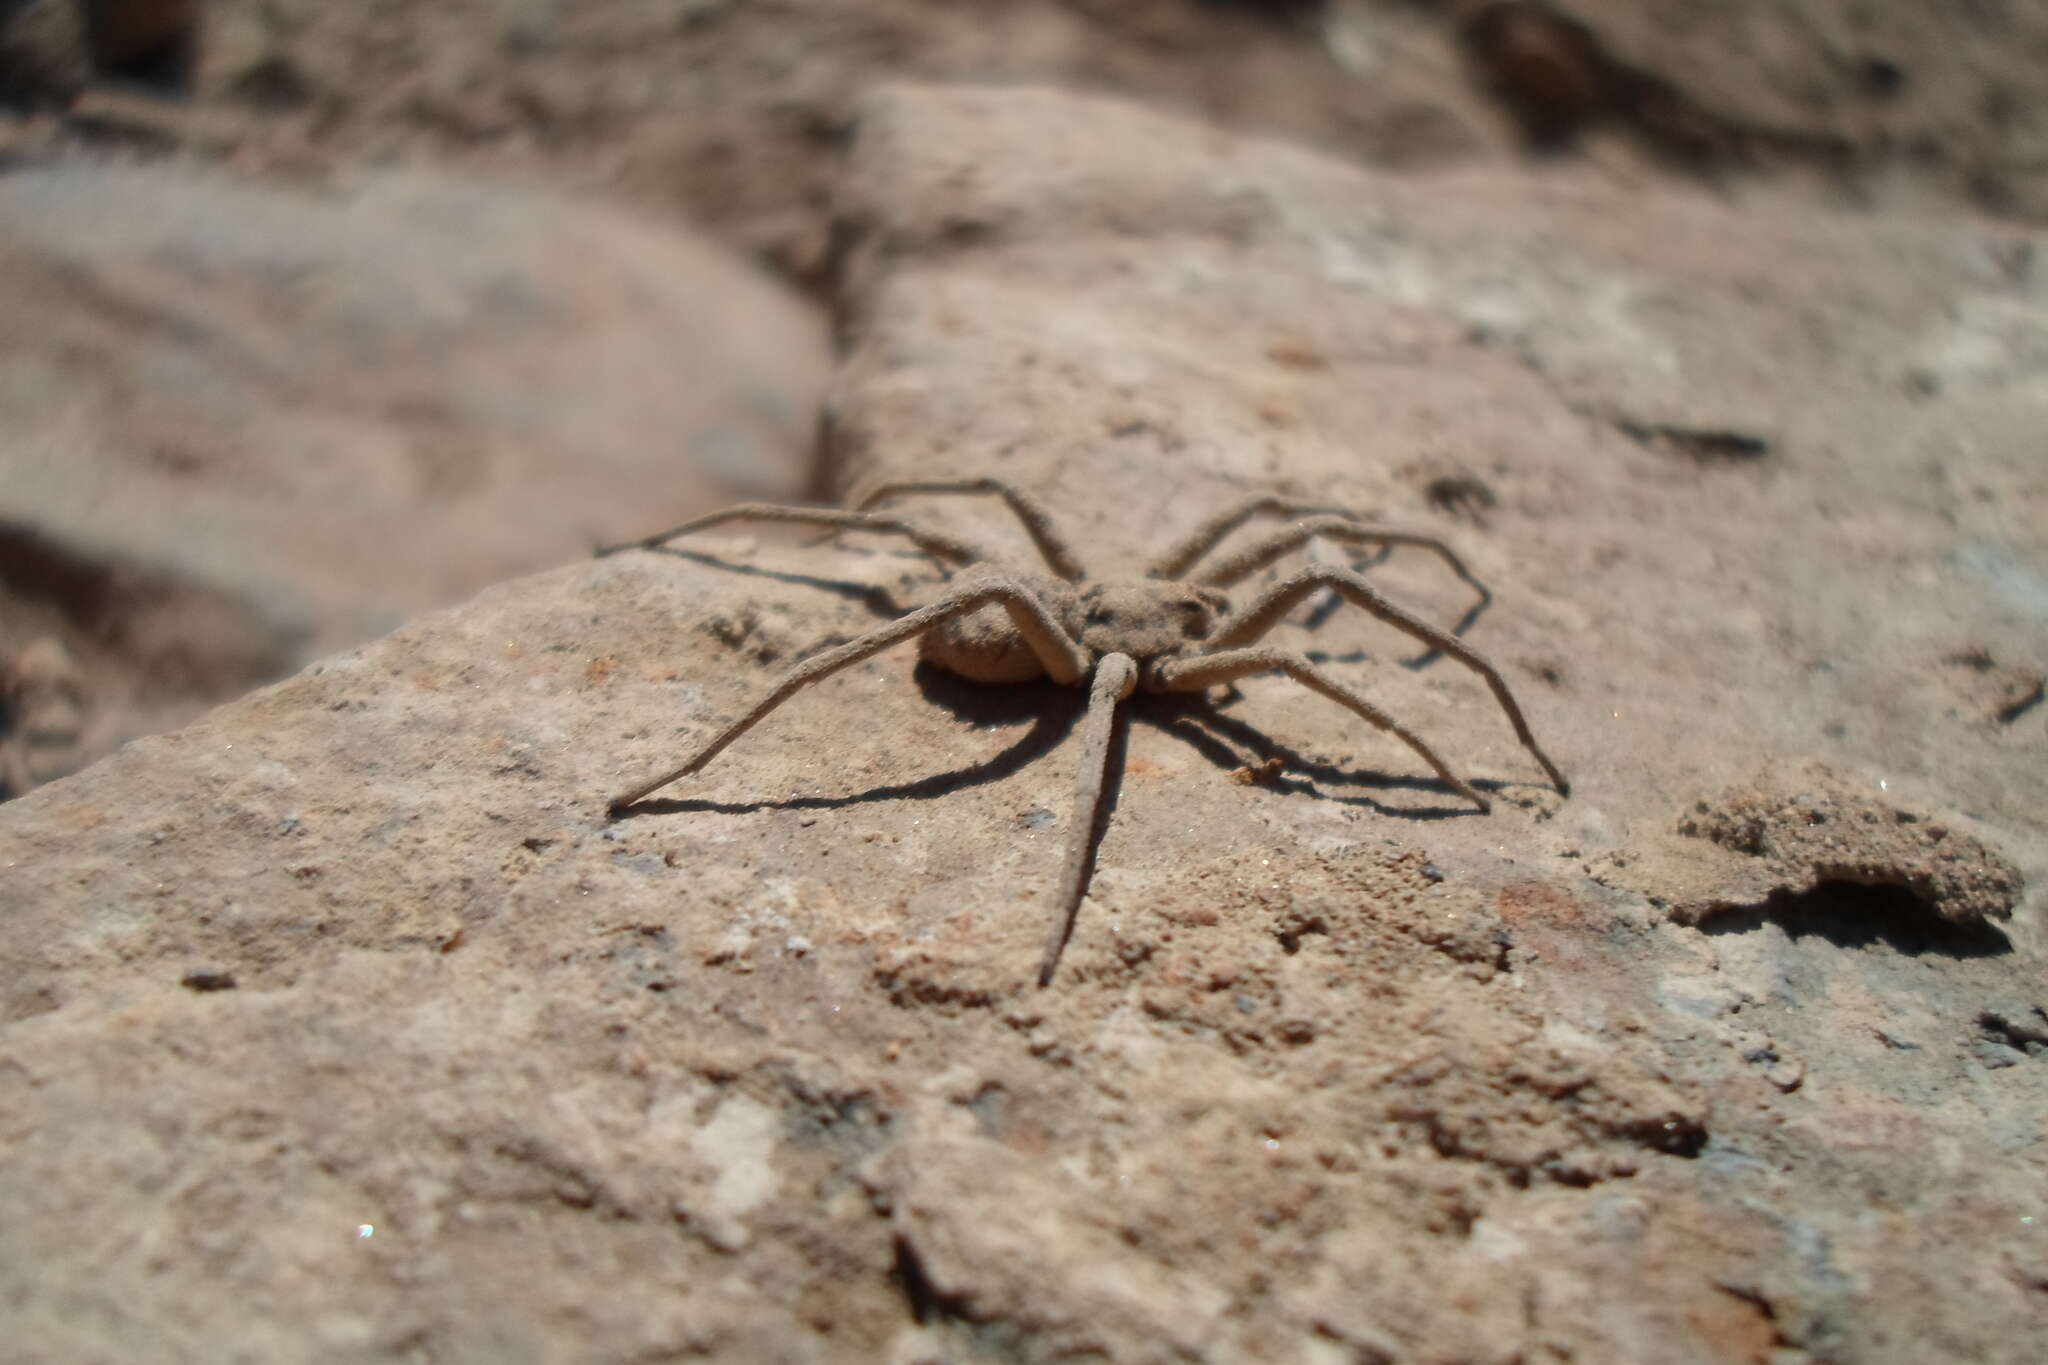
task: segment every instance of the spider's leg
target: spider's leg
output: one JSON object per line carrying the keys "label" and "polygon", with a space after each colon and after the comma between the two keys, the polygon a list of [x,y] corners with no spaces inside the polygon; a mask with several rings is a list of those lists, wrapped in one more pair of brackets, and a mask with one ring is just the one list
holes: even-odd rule
{"label": "spider's leg", "polygon": [[1247,499],[1210,519],[1156,558],[1146,571],[1148,577],[1163,579],[1182,579],[1193,566],[1235,529],[1255,516],[1270,515],[1297,517],[1320,515],[1343,517],[1350,515],[1341,508],[1271,495],[1259,495]]}
{"label": "spider's leg", "polygon": [[1137,666],[1127,654],[1106,653],[1096,668],[1083,727],[1081,759],[1056,904],[1056,919],[1043,957],[1038,979],[1041,988],[1050,984],[1085,893],[1094,827],[1103,793],[1114,713],[1118,704],[1132,694],[1137,678]]}
{"label": "spider's leg", "polygon": [[1214,654],[1244,646],[1262,638],[1304,598],[1325,586],[1333,589],[1380,620],[1429,645],[1476,672],[1485,681],[1513,727],[1520,742],[1541,765],[1561,795],[1569,795],[1569,781],[1538,745],[1515,699],[1498,671],[1485,657],[1452,634],[1426,622],[1385,598],[1357,573],[1337,566],[1303,569],[1281,580],[1239,613],[1223,622],[1202,645],[1206,652]]}
{"label": "spider's leg", "polygon": [[1160,680],[1170,692],[1198,692],[1258,673],[1280,672],[1354,712],[1367,722],[1403,741],[1436,772],[1444,783],[1484,812],[1490,809],[1488,801],[1452,771],[1443,759],[1425,742],[1357,692],[1328,675],[1299,654],[1269,646],[1230,650],[1172,661],[1159,668]]}
{"label": "spider's leg", "polygon": [[750,503],[725,508],[641,539],[597,549],[596,555],[603,557],[631,549],[654,549],[679,536],[734,521],[780,522],[824,526],[842,530],[862,530],[903,536],[924,552],[956,567],[988,559],[986,552],[970,542],[928,530],[903,519],[859,512]]}
{"label": "spider's leg", "polygon": [[1077,556],[1056,529],[1047,508],[1022,490],[1004,480],[985,477],[954,480],[892,480],[862,489],[851,505],[855,511],[864,511],[892,498],[907,495],[991,494],[1000,497],[1013,512],[1052,571],[1064,581],[1079,582],[1087,576]]}
{"label": "spider's leg", "polygon": [[1468,620],[1492,601],[1490,592],[1443,540],[1426,533],[1385,526],[1338,515],[1317,515],[1295,523],[1233,554],[1196,577],[1195,582],[1221,589],[1235,584],[1316,537],[1351,545],[1412,546],[1429,550],[1441,558],[1456,576],[1475,590],[1479,598],[1466,614]]}
{"label": "spider's leg", "polygon": [[[1319,538],[1355,545],[1410,546],[1427,549],[1439,556],[1457,576],[1477,594],[1450,632],[1462,635],[1492,602],[1491,592],[1444,542],[1429,534],[1364,522],[1346,515],[1316,515],[1289,526],[1229,556],[1195,578],[1196,583],[1219,588],[1231,586],[1312,539]],[[1334,605],[1327,599],[1318,608],[1319,618],[1324,605]]]}
{"label": "spider's leg", "polygon": [[905,640],[919,636],[951,619],[995,603],[1004,607],[1050,677],[1063,684],[1074,684],[1087,674],[1089,659],[1030,590],[1006,578],[986,578],[956,586],[937,602],[807,660],[785,675],[763,699],[690,755],[680,767],[612,799],[609,807],[615,812],[630,806],[667,784],[702,769],[716,755],[804,687]]}

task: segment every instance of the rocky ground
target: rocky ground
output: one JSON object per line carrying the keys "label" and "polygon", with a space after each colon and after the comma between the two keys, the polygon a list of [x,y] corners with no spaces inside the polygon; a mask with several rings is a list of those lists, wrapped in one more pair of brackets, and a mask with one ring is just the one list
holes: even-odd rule
{"label": "rocky ground", "polygon": [[[1952,64],[1920,30],[1849,6],[1752,6],[1708,33],[1653,11],[1355,6],[864,6],[218,6],[189,105],[94,93],[16,120],[1,259],[44,324],[8,351],[10,726],[21,788],[179,657],[240,661],[181,704],[297,672],[0,808],[0,1191],[11,1214],[0,1265],[16,1345],[31,1359],[1209,1359],[1375,1361],[2031,1361],[2048,1306],[2048,1015],[2040,889],[2047,867],[2048,486],[2039,473],[2048,312],[2027,180],[2027,20],[1958,10]],[[1275,632],[1427,736],[1493,803],[1475,814],[1401,746],[1285,678],[1131,706],[1089,896],[1053,986],[1035,986],[1076,761],[1077,689],[968,685],[894,650],[819,683],[696,776],[615,817],[606,797],[665,767],[793,664],[937,592],[933,565],[886,538],[816,544],[739,529],[591,561],[579,549],[744,489],[997,473],[1041,494],[1091,566],[1112,574],[1251,491],[1339,502],[1452,541],[1491,599],[1410,549],[1367,564],[1373,582],[1494,659],[1573,789],[1554,791],[1473,673],[1337,603],[1311,603]],[[583,141],[430,116],[435,90],[486,111],[535,70],[610,111]],[[999,508],[951,498],[919,512],[1030,556]],[[813,295],[817,311],[673,229],[687,216]],[[1154,103],[980,82],[1022,76],[1119,84]],[[564,565],[416,615],[526,565]],[[297,96],[250,103],[254,68]],[[1515,166],[1527,134],[1563,150]]]}

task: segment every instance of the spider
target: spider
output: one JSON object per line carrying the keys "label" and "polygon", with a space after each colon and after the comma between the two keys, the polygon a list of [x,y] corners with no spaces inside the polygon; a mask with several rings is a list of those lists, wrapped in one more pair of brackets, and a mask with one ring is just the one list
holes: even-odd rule
{"label": "spider", "polygon": [[[1000,685],[1047,678],[1064,685],[1089,685],[1081,757],[1051,933],[1041,960],[1037,983],[1049,986],[1085,893],[1092,834],[1103,791],[1114,711],[1132,692],[1199,693],[1257,673],[1281,672],[1405,743],[1454,791],[1485,813],[1490,805],[1423,740],[1358,692],[1297,652],[1258,642],[1298,604],[1325,588],[1477,673],[1487,684],[1520,740],[1562,795],[1570,794],[1567,778],[1539,747],[1507,685],[1493,665],[1459,638],[1386,599],[1351,567],[1308,566],[1289,573],[1236,610],[1222,591],[1315,538],[1376,547],[1413,546],[1431,551],[1479,595],[1474,612],[1491,596],[1454,553],[1436,537],[1375,524],[1340,509],[1270,495],[1251,497],[1217,515],[1152,561],[1143,578],[1091,580],[1041,503],[999,478],[884,482],[843,510],[749,503],[733,506],[598,554],[660,547],[674,538],[731,522],[780,522],[899,535],[948,569],[948,587],[939,600],[798,664],[746,712],[696,748],[680,766],[611,799],[609,809],[618,816],[663,786],[696,772],[801,689],[905,640],[916,638],[926,662],[973,681]],[[995,495],[1016,515],[1045,563],[1048,573],[1013,570],[970,542],[873,509],[910,495]],[[1263,515],[1290,518],[1292,523],[1194,573],[1238,526]]]}

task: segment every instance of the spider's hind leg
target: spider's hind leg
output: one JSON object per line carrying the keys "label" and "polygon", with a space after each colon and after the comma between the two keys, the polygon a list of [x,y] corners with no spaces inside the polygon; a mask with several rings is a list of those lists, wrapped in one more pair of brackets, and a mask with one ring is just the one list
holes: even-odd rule
{"label": "spider's hind leg", "polygon": [[992,576],[959,584],[937,602],[807,660],[786,674],[764,698],[700,747],[679,767],[610,800],[609,809],[616,814],[674,781],[699,771],[723,750],[803,688],[905,640],[920,636],[952,619],[992,604],[1002,604],[1049,677],[1061,683],[1076,683],[1088,673],[1089,657],[1026,586],[1004,577]]}
{"label": "spider's hind leg", "polygon": [[1267,646],[1229,650],[1173,661],[1160,668],[1161,680],[1171,692],[1198,692],[1259,673],[1280,672],[1352,711],[1370,724],[1398,738],[1427,763],[1447,786],[1473,803],[1480,812],[1490,811],[1490,803],[1455,773],[1431,746],[1359,693],[1335,679],[1298,654]]}
{"label": "spider's hind leg", "polygon": [[1361,576],[1343,567],[1305,568],[1283,579],[1236,615],[1222,623],[1202,645],[1207,654],[1192,662],[1243,647],[1263,638],[1299,602],[1322,587],[1332,588],[1379,620],[1440,651],[1478,674],[1486,683],[1525,749],[1537,760],[1561,795],[1569,795],[1569,781],[1537,742],[1513,694],[1493,663],[1453,634],[1435,626],[1388,600]]}

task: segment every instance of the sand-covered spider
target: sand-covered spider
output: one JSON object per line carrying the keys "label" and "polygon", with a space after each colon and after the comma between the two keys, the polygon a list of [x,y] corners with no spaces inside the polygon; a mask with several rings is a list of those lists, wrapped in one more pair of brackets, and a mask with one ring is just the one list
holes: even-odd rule
{"label": "sand-covered spider", "polygon": [[[1079,559],[1038,501],[1003,480],[975,479],[883,482],[844,510],[743,503],[600,553],[657,548],[676,537],[732,522],[782,522],[901,536],[948,568],[948,588],[936,602],[801,662],[748,710],[693,751],[680,766],[611,799],[616,815],[666,785],[695,772],[802,688],[905,640],[916,638],[925,661],[976,682],[999,684],[1046,678],[1070,686],[1089,681],[1080,766],[1063,859],[1055,922],[1040,966],[1039,985],[1049,985],[1085,892],[1092,835],[1104,786],[1115,707],[1135,691],[1196,694],[1257,673],[1283,673],[1406,743],[1453,790],[1486,812],[1489,804],[1421,738],[1300,652],[1257,643],[1299,603],[1325,588],[1481,675],[1524,745],[1563,795],[1569,782],[1535,741],[1517,702],[1494,665],[1460,639],[1386,599],[1362,575],[1349,567],[1312,565],[1287,574],[1237,610],[1221,592],[1315,538],[1359,546],[1416,546],[1433,552],[1486,601],[1488,593],[1450,549],[1434,536],[1377,525],[1345,511],[1272,495],[1249,497],[1205,523],[1153,560],[1142,578],[1090,580]],[[1051,574],[1015,570],[972,543],[875,508],[906,495],[990,494],[1003,500],[1022,523]],[[1288,524],[1196,573],[1226,537],[1253,517],[1288,517]]]}

